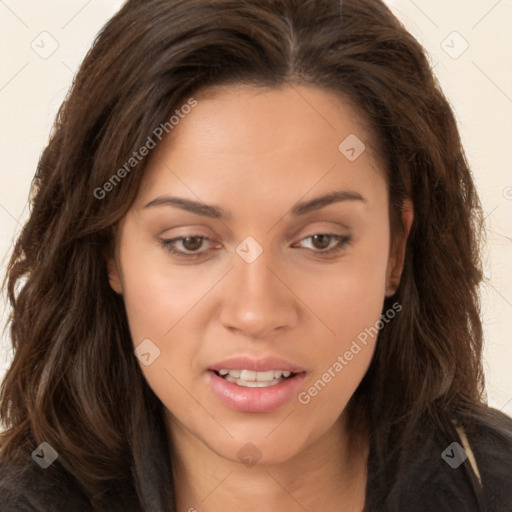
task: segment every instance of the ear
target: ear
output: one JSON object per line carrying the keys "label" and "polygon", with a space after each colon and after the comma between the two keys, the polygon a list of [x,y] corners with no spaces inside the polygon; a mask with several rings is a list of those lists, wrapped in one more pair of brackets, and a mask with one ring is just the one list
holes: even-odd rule
{"label": "ear", "polygon": [[107,268],[109,283],[112,289],[117,293],[122,295],[123,291],[122,279],[121,274],[120,266],[112,255],[107,258]]}
{"label": "ear", "polygon": [[399,284],[403,269],[405,257],[407,241],[411,228],[414,216],[413,207],[412,203],[409,199],[405,199],[402,208],[402,213],[401,217],[402,223],[402,230],[398,233],[392,235],[393,237],[391,244],[389,261],[386,276],[386,298],[395,294]]}

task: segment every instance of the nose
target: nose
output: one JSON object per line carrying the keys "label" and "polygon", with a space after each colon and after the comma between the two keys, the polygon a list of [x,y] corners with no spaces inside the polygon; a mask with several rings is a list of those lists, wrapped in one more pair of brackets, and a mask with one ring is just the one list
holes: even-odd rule
{"label": "nose", "polygon": [[263,338],[273,335],[276,331],[293,328],[297,324],[299,317],[299,307],[298,300],[286,283],[286,279],[275,262],[271,262],[264,252],[257,260],[249,264],[239,258],[235,263],[235,267],[224,284],[222,305],[220,315],[221,324],[228,329],[236,331],[250,338]]}

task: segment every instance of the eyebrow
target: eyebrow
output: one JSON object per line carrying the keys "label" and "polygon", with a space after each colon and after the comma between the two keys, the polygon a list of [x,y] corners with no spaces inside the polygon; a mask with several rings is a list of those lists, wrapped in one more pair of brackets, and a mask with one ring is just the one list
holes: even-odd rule
{"label": "eyebrow", "polygon": [[[219,219],[227,216],[226,212],[220,207],[213,205],[208,205],[201,202],[188,199],[168,196],[161,196],[154,199],[145,205],[144,209],[159,206],[173,206],[192,213],[203,216]],[[295,216],[300,216],[323,208],[334,203],[350,201],[359,201],[365,203],[366,199],[357,192],[340,190],[328,194],[311,200],[298,203],[291,208],[291,214]]]}
{"label": "eyebrow", "polygon": [[195,214],[219,219],[225,216],[225,212],[220,207],[212,205],[208,205],[201,202],[183,198],[164,196],[156,198],[148,203],[144,208],[166,205],[167,206],[174,206],[184,210]]}
{"label": "eyebrow", "polygon": [[360,194],[354,191],[346,191],[342,190],[340,191],[336,191],[328,194],[305,202],[297,203],[291,210],[292,215],[297,216],[306,214],[312,211],[316,211],[334,203],[350,201],[358,201],[366,203],[366,199]]}

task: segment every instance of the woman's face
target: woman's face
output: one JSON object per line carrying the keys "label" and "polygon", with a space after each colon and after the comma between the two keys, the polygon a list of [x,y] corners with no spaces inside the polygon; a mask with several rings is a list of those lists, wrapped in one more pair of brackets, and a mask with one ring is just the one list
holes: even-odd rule
{"label": "woman's face", "polygon": [[376,328],[382,312],[388,276],[399,271],[403,246],[391,250],[387,186],[382,169],[371,153],[369,135],[357,114],[339,97],[320,89],[298,86],[268,90],[233,85],[195,97],[197,104],[152,153],[137,199],[119,227],[116,260],[108,262],[111,286],[124,297],[133,343],[147,381],[166,408],[173,439],[207,447],[224,458],[244,461],[277,462],[287,460],[336,434],[345,406],[366,372],[374,350]]}

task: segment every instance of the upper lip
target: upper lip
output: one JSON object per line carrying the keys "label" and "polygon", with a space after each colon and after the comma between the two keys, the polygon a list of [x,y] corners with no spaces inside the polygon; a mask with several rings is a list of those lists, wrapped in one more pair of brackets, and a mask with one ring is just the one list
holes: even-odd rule
{"label": "upper lip", "polygon": [[278,370],[289,371],[293,373],[300,373],[306,371],[297,365],[277,357],[270,357],[258,358],[247,356],[236,356],[215,363],[208,368],[210,370],[218,371],[222,369],[235,370],[240,370],[244,369],[252,371],[262,372],[272,370]]}

